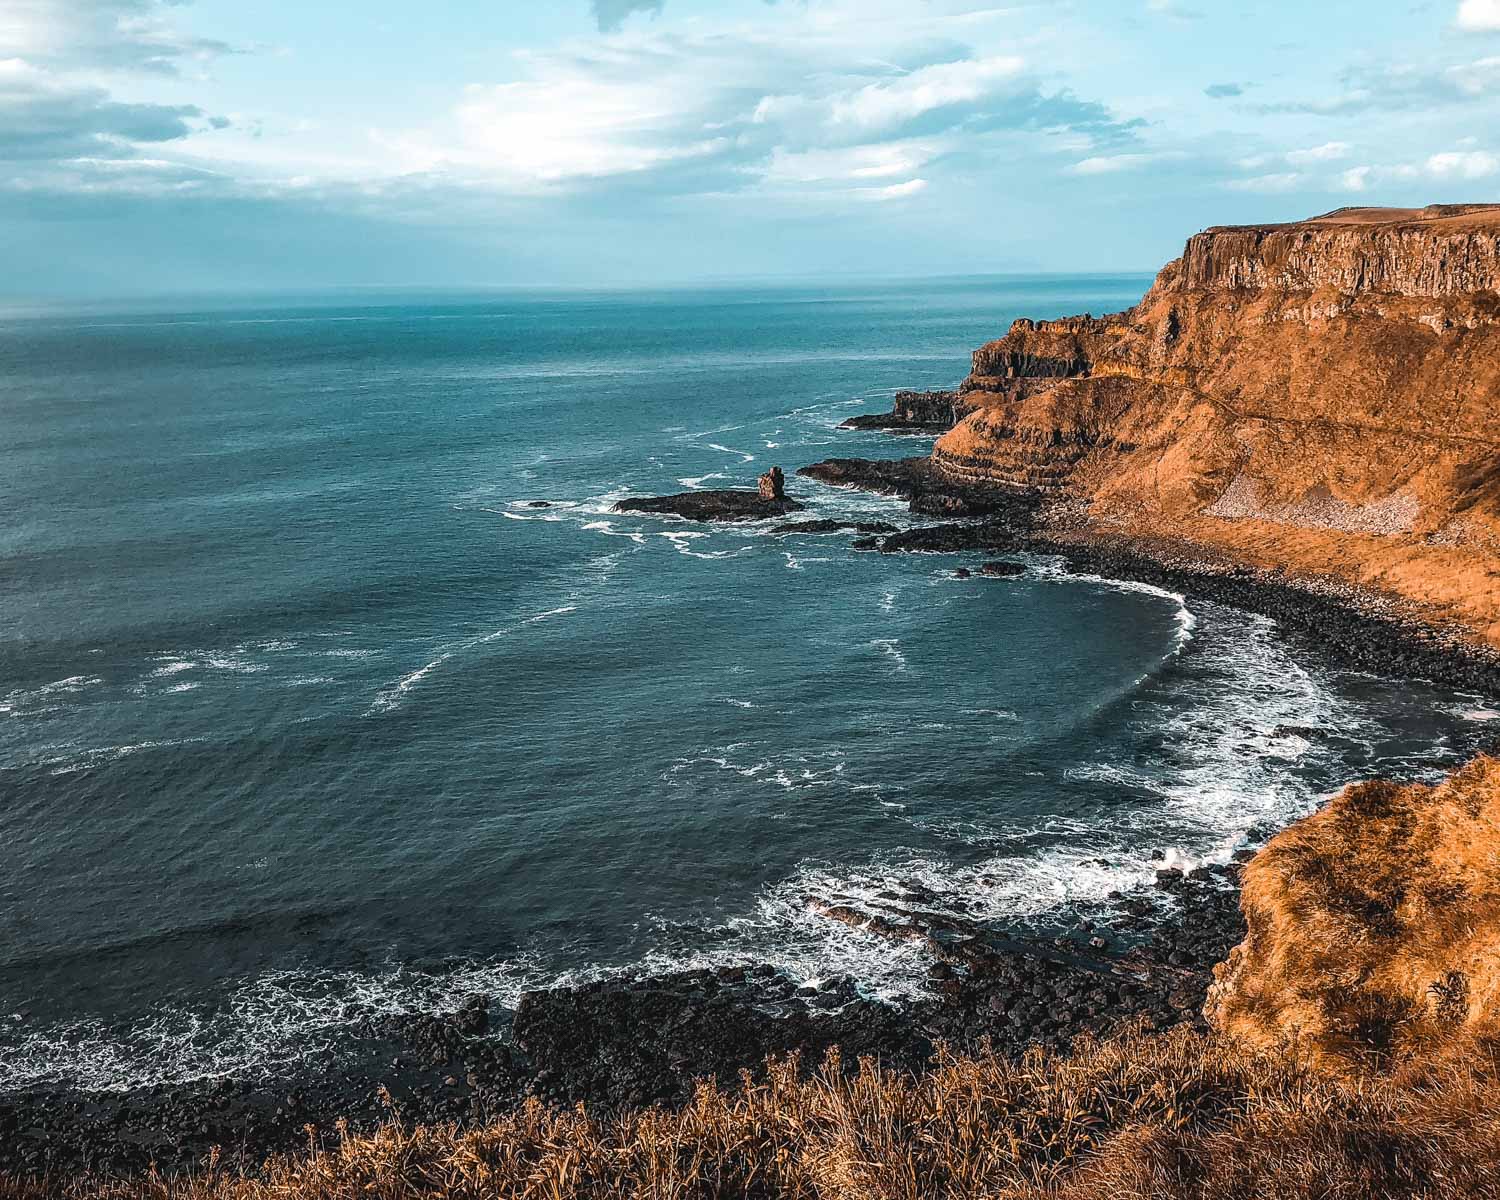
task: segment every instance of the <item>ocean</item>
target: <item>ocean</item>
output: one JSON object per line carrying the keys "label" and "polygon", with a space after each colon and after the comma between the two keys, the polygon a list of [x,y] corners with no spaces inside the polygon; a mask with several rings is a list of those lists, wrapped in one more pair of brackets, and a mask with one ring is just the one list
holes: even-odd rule
{"label": "ocean", "polygon": [[7,312],[0,321],[0,1088],[109,1088],[293,1072],[361,1017],[450,1009],[477,992],[508,1008],[530,987],[709,964],[770,962],[800,981],[851,975],[863,993],[897,1002],[926,986],[924,958],[809,912],[810,896],[860,906],[902,881],[921,883],[965,915],[1046,931],[1119,891],[1147,888],[1160,865],[1223,861],[1359,777],[1430,777],[1459,759],[1500,715],[1462,693],[1339,669],[1283,639],[1272,621],[1144,586],[1071,576],[1040,557],[1017,579],[955,578],[973,556],[861,554],[842,535],[778,536],[772,522],[714,527],[610,510],[619,497],[745,485],[774,463],[813,516],[912,523],[902,502],[794,478],[794,469],[829,456],[899,457],[926,452],[931,439],[839,430],[845,417],[887,408],[895,389],[954,386],[972,350],[1018,317],[1119,310],[1141,295],[1146,278],[1060,277],[602,293],[361,294]]}

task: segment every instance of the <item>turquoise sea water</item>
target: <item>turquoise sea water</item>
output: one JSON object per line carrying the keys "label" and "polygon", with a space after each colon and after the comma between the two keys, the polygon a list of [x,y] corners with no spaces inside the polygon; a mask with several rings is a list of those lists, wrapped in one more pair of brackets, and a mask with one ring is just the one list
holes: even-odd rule
{"label": "turquoise sea water", "polygon": [[[1137,586],[1066,577],[1040,559],[1019,580],[954,579],[961,557],[856,554],[845,536],[776,537],[768,523],[715,528],[609,511],[622,495],[732,485],[833,455],[908,456],[929,442],[835,428],[848,415],[885,408],[895,388],[953,386],[973,349],[1015,318],[1125,308],[1147,285],[1141,278],[970,279],[888,287],[326,298],[7,315],[0,325],[0,1090],[53,1082],[112,1087],[281,1068],[338,1036],[352,1014],[422,1010],[483,990],[503,1004],[551,980],[715,962],[772,961],[802,979],[851,973],[869,993],[897,998],[921,987],[924,962],[808,912],[808,895],[861,904],[899,880],[920,880],[972,915],[1035,923],[1148,882],[1158,861],[1221,858],[1371,771],[1426,774],[1451,761],[1496,715],[1468,696],[1335,670],[1286,645],[1268,621]],[[812,515],[912,521],[899,502],[794,480]]]}

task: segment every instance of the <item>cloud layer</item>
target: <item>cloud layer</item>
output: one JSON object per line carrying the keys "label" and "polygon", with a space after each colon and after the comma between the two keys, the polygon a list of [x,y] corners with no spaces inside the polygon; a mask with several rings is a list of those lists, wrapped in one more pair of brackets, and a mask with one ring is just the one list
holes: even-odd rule
{"label": "cloud layer", "polygon": [[[713,271],[900,255],[908,262],[1002,262],[1006,246],[1089,267],[1123,255],[1142,265],[1168,256],[1184,230],[1219,221],[1283,219],[1350,201],[1410,203],[1477,196],[1500,176],[1500,0],[1368,14],[1356,53],[1333,11],[1292,9],[1306,35],[1293,43],[1235,5],[996,6],[993,0],[592,0],[538,11],[522,44],[490,9],[429,15],[374,8],[340,53],[306,40],[326,13],[300,25],[278,9],[245,8],[236,25],[263,46],[300,27],[304,41],[241,58],[231,40],[210,37],[212,11],[177,0],[11,0],[0,4],[0,245],[26,247],[29,220],[133,222],[134,235],[159,212],[182,230],[303,228],[311,245],[369,243],[333,231],[384,228],[389,247],[444,244],[443,261],[566,264],[628,276],[681,264]],[[448,15],[461,24],[418,41]],[[261,74],[293,87],[256,87]],[[183,257],[210,259],[184,242]]]}

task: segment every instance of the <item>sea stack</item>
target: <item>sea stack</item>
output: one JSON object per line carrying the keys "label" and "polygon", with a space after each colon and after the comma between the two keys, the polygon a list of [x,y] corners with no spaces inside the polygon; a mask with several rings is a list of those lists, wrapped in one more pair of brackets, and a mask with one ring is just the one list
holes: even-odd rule
{"label": "sea stack", "polygon": [[785,476],[780,466],[772,466],[769,470],[758,477],[758,494],[762,500],[773,501],[780,501],[785,499]]}

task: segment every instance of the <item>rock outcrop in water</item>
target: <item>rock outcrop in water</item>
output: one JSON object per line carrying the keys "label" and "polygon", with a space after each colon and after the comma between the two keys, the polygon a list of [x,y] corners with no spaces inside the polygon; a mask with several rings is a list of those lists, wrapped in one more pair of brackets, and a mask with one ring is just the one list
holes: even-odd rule
{"label": "rock outcrop in water", "polygon": [[956,418],[960,396],[955,391],[921,391],[903,390],[895,393],[892,410],[888,413],[871,414],[852,417],[842,423],[841,428],[912,433],[925,433],[944,432],[952,426]]}
{"label": "rock outcrop in water", "polygon": [[1421,210],[1347,209],[1288,226],[1214,228],[1194,236],[1135,308],[1112,316],[1016,321],[1004,337],[977,350],[957,404],[966,414],[934,446],[934,472],[955,485],[998,485],[1085,509],[1093,526],[1206,546],[1253,565],[1327,576],[1409,600],[1427,617],[1457,621],[1500,646],[1500,206],[1437,206]]}
{"label": "rock outcrop in water", "polygon": [[1349,787],[1323,809],[1279,834],[1253,859],[1244,872],[1242,900],[1249,935],[1216,972],[1206,1015],[1224,1033],[1273,1050],[1289,1046],[1336,1068],[1364,1067],[1406,1057],[1500,1043],[1500,760],[1481,756],[1437,786],[1371,781]]}
{"label": "rock outcrop in water", "polygon": [[785,494],[785,477],[780,467],[772,467],[758,478],[756,491],[733,489],[706,489],[656,497],[631,497],[618,502],[613,506],[616,512],[639,512],[675,515],[689,520],[733,522],[765,519],[802,510],[805,506]]}

